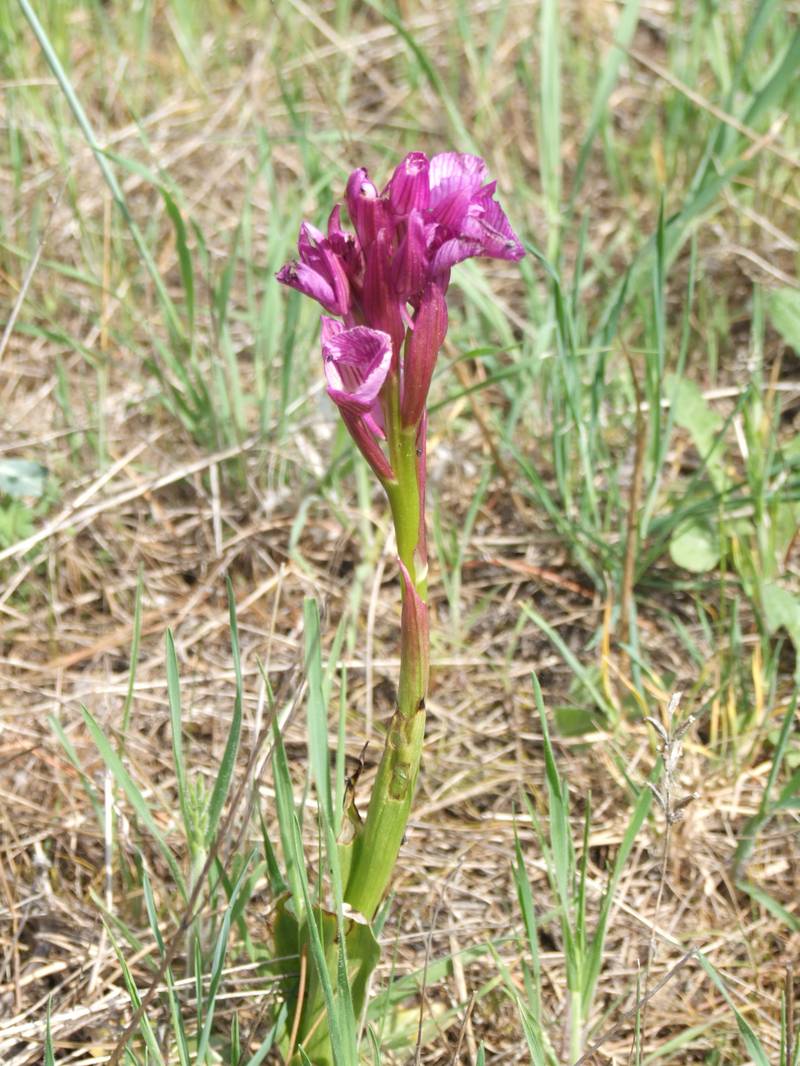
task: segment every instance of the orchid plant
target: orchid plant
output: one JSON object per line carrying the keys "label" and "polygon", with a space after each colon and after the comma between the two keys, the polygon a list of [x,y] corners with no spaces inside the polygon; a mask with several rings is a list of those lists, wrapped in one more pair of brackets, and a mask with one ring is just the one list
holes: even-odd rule
{"label": "orchid plant", "polygon": [[448,326],[447,293],[452,267],[475,256],[518,261],[525,252],[495,197],[496,182],[488,181],[485,160],[471,154],[445,153],[428,158],[423,152],[409,153],[381,192],[361,167],[347,181],[345,204],[354,233],[342,228],[340,204],[332,209],[325,234],[307,222],[301,226],[298,244],[299,259],[282,267],[277,280],[315,299],[327,313],[321,320],[322,356],[328,394],[338,408],[346,428],[385,490],[393,517],[402,586],[401,655],[398,699],[364,821],[352,803],[347,815],[353,838],[342,857],[344,900],[352,910],[370,922],[385,893],[404,835],[419,769],[425,728],[425,702],[429,671],[425,505],[427,424],[426,402],[435,366]]}

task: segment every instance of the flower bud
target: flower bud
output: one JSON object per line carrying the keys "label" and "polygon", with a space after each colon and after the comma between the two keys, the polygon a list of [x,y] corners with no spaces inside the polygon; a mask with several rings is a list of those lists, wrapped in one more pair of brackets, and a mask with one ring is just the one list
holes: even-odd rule
{"label": "flower bud", "polygon": [[408,154],[396,169],[388,187],[390,208],[397,215],[406,217],[412,210],[423,211],[427,209],[430,197],[429,176],[429,160],[423,152],[413,152]]}

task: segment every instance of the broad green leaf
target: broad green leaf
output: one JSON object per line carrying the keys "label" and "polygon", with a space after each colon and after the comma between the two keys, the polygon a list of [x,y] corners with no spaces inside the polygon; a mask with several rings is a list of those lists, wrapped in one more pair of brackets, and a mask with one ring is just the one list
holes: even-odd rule
{"label": "broad green leaf", "polygon": [[0,493],[4,493],[15,498],[29,497],[38,498],[43,494],[48,471],[46,467],[36,461],[14,458],[0,458]]}
{"label": "broad green leaf", "polygon": [[767,301],[767,310],[773,325],[783,339],[796,353],[800,354],[800,290],[793,289],[788,287],[771,290],[768,294]]}
{"label": "broad green leaf", "polygon": [[721,415],[711,408],[703,396],[700,387],[693,381],[687,378],[670,375],[666,378],[665,392],[671,398],[673,422],[687,431],[701,458],[705,462],[708,474],[718,492],[725,488],[727,480],[723,467],[723,459],[720,436],[725,422]]}
{"label": "broad green leaf", "polygon": [[720,560],[720,547],[719,540],[712,528],[701,520],[691,519],[679,525],[670,539],[669,550],[670,556],[675,564],[693,573],[705,573],[715,568]]}
{"label": "broad green leaf", "polygon": [[762,602],[766,624],[770,633],[775,635],[781,628],[785,629],[796,651],[796,659],[795,676],[800,678],[800,599],[787,589],[770,582],[764,582],[761,587]]}

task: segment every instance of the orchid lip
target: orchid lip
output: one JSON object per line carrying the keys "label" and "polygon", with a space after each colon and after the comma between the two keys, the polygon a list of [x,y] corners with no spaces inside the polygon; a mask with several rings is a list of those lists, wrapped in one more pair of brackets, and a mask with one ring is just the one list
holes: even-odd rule
{"label": "orchid lip", "polygon": [[338,406],[354,415],[364,415],[369,413],[376,403],[390,369],[392,354],[392,339],[385,333],[365,327],[358,326],[348,329],[343,329],[331,335],[330,330],[323,346],[323,360],[329,395]]}

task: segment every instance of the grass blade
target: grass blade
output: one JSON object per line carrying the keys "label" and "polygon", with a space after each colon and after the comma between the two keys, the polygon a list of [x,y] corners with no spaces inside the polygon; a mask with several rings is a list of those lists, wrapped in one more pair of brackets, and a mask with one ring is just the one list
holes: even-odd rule
{"label": "grass blade", "polygon": [[121,787],[139,820],[148,830],[167,864],[184,900],[188,899],[184,879],[176,860],[157,825],[144,798],[114,749],[111,745],[100,727],[86,707],[82,705],[81,710],[88,730],[99,752],[119,787]]}
{"label": "grass blade", "polygon": [[234,771],[241,730],[243,707],[243,686],[235,598],[232,583],[228,577],[227,587],[231,636],[231,646],[235,677],[235,695],[233,713],[227,741],[209,803],[207,823],[206,840],[208,846],[215,837],[220,818],[230,787]]}

